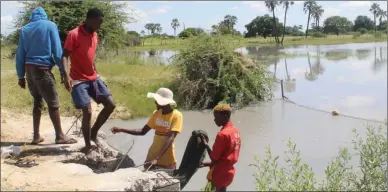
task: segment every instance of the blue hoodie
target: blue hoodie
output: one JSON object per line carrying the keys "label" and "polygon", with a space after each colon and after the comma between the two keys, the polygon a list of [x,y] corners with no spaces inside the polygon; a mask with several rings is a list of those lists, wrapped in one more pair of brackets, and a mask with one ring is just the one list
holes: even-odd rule
{"label": "blue hoodie", "polygon": [[25,64],[33,65],[52,68],[56,63],[60,71],[62,71],[62,63],[61,59],[62,53],[62,48],[57,25],[53,22],[49,21],[46,13],[42,7],[38,7],[31,12],[30,19],[30,23],[21,28],[20,35],[16,56],[16,69],[19,79],[23,79],[25,75]]}

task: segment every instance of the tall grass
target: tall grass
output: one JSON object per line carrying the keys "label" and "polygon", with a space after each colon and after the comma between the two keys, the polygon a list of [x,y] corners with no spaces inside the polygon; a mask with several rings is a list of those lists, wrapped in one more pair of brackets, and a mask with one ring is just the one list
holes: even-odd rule
{"label": "tall grass", "polygon": [[[151,64],[146,64],[136,56],[124,55],[123,56],[109,57],[102,59],[97,59],[96,66],[98,72],[106,82],[118,106],[126,111],[126,113],[118,113],[114,116],[118,118],[127,119],[133,117],[146,116],[154,110],[154,102],[146,98],[146,92],[155,91],[161,86],[169,86],[171,81],[175,78],[175,69],[170,66],[155,65]],[[28,89],[24,90],[17,85],[17,78],[15,68],[15,61],[8,59],[1,59],[1,107],[17,112],[29,112],[32,108],[32,98],[29,93]],[[66,91],[60,81],[60,75],[56,66],[53,70],[56,80],[60,103],[61,111],[61,115],[68,116],[73,116],[80,112],[74,108],[70,93]]]}

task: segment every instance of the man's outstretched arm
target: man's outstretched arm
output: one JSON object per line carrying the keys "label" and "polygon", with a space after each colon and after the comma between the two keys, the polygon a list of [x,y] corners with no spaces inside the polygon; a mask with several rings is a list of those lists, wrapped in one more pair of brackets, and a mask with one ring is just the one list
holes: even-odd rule
{"label": "man's outstretched arm", "polygon": [[129,134],[134,135],[144,135],[148,133],[151,129],[148,125],[146,125],[141,129],[133,129],[131,130],[123,128],[115,127],[114,126],[111,130],[114,134],[116,133],[120,133],[120,132]]}

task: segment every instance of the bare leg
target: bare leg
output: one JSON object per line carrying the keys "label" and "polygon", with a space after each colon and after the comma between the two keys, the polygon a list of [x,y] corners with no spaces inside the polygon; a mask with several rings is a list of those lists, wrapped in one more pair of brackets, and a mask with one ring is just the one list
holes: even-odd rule
{"label": "bare leg", "polygon": [[41,97],[39,98],[34,98],[33,114],[33,132],[34,130],[33,140],[31,143],[31,144],[36,145],[44,141],[44,140],[40,135],[40,123],[41,117],[42,103],[42,99]]}
{"label": "bare leg", "polygon": [[87,107],[83,108],[82,109],[83,116],[82,119],[82,131],[84,138],[85,143],[85,147],[81,150],[82,152],[87,153],[89,152],[91,148],[90,133],[90,124],[92,114],[91,110],[91,106],[90,103]]}
{"label": "bare leg", "polygon": [[98,132],[99,130],[113,112],[115,108],[116,107],[112,96],[108,96],[102,100],[102,103],[104,107],[100,113],[99,114],[91,130],[91,139],[97,146],[101,147],[101,143],[99,142],[97,138]]}
{"label": "bare leg", "polygon": [[56,134],[56,140],[55,138],[56,144],[72,144],[77,143],[77,140],[74,139],[70,137],[65,136],[62,129],[61,124],[59,110],[59,108],[55,107],[49,107],[49,115],[52,122],[53,123]]}

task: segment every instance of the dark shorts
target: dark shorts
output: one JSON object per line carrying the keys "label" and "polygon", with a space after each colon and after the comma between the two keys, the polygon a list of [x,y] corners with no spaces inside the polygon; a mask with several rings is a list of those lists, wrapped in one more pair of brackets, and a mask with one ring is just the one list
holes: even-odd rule
{"label": "dark shorts", "polygon": [[28,88],[30,92],[34,99],[34,106],[39,107],[43,106],[42,105],[43,99],[47,104],[49,108],[59,108],[58,94],[57,93],[55,80],[54,76],[51,72],[50,70],[41,69],[36,67],[32,67],[30,68],[26,68],[26,76]]}
{"label": "dark shorts", "polygon": [[102,81],[100,77],[97,77],[96,81],[87,81],[79,83],[72,87],[72,91],[71,93],[74,104],[77,109],[81,109],[89,106],[91,101],[90,100],[91,97],[97,104],[100,104],[102,100],[103,99],[107,97],[111,96],[111,94],[105,83]]}

